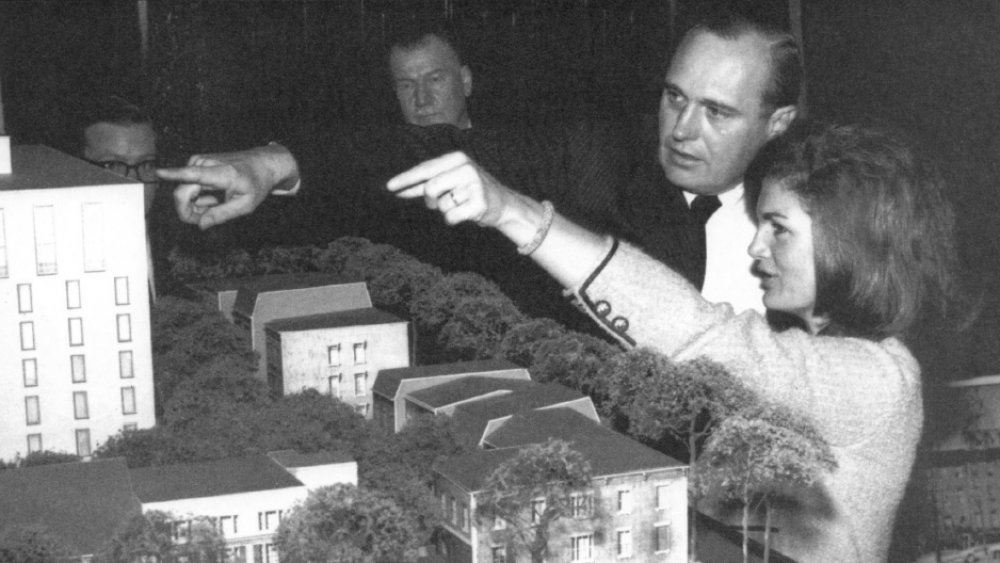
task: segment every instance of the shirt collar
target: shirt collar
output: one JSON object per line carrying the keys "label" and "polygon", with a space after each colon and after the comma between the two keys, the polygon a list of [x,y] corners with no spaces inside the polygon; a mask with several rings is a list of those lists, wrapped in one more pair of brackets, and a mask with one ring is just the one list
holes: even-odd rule
{"label": "shirt collar", "polygon": [[[744,188],[744,184],[741,182],[733,188],[717,195],[722,207],[728,207],[741,202],[743,199],[745,191]],[[684,190],[681,190],[689,207],[694,199],[698,195]]]}

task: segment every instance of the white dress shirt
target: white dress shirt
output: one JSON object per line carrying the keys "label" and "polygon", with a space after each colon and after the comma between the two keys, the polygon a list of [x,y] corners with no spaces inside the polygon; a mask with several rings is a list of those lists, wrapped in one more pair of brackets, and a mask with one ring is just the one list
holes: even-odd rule
{"label": "white dress shirt", "polygon": [[[763,313],[765,309],[762,302],[763,291],[760,286],[760,279],[752,274],[753,259],[749,255],[747,250],[756,232],[756,223],[746,209],[744,185],[741,183],[734,188],[717,196],[722,206],[714,212],[706,225],[706,266],[705,279],[701,294],[711,302],[729,302],[737,313],[752,309]],[[685,191],[684,194],[689,206],[696,195]]]}

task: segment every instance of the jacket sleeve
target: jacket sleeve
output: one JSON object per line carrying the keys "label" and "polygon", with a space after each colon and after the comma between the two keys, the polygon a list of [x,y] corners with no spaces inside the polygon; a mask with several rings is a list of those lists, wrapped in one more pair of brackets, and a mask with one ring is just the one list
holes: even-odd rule
{"label": "jacket sleeve", "polygon": [[759,313],[750,310],[737,315],[728,304],[710,304],[680,275],[626,243],[610,241],[607,257],[581,285],[569,290],[583,310],[626,346],[650,346],[678,362],[704,356],[723,365],[736,377],[763,396],[811,416],[829,440],[843,444],[857,441],[903,413],[920,411],[919,368],[907,349],[895,338],[877,342],[862,339],[810,335],[796,328],[776,333]]}

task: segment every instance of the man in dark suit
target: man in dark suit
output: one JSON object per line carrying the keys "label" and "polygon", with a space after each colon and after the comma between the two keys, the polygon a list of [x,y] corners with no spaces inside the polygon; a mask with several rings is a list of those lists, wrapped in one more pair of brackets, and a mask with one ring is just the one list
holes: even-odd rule
{"label": "man in dark suit", "polygon": [[751,273],[752,260],[746,251],[755,231],[752,210],[747,210],[743,197],[743,175],[754,156],[767,141],[784,132],[796,117],[802,75],[800,51],[792,35],[764,22],[731,13],[715,13],[695,24],[683,37],[666,74],[659,110],[657,163],[645,158],[620,199],[628,237],[655,257],[683,273],[711,301],[731,303],[735,309],[763,309],[759,281]]}

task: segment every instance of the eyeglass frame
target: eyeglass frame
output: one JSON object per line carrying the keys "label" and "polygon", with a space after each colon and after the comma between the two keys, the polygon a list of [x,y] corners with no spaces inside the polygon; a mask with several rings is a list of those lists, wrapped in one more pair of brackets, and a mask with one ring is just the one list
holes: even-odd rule
{"label": "eyeglass frame", "polygon": [[[155,174],[155,170],[159,167],[159,163],[157,159],[148,159],[133,165],[118,160],[96,161],[97,160],[83,159],[89,163],[98,166],[113,173],[130,178],[129,174],[131,170],[135,172],[135,179],[144,183],[153,183],[158,181],[158,177]],[[149,177],[145,179],[139,169],[144,166],[148,167]],[[124,172],[119,172],[113,169],[115,167],[124,168]]]}

